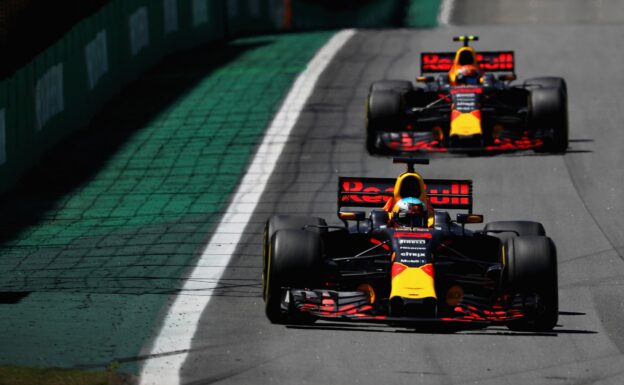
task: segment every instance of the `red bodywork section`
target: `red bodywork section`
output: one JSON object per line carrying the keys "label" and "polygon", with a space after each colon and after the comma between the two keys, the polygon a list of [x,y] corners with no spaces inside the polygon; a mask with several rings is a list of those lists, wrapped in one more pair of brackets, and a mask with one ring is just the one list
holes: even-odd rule
{"label": "red bodywork section", "polygon": [[456,151],[460,152],[469,151],[478,151],[495,152],[528,150],[543,147],[544,144],[542,138],[531,138],[525,135],[517,139],[505,138],[496,139],[493,144],[484,147],[464,148],[454,148],[442,147],[440,142],[432,139],[431,140],[423,139],[422,133],[406,132],[401,132],[397,140],[389,140],[384,143],[390,149],[397,152],[415,152],[419,151],[426,152],[438,152],[443,153],[451,151]]}
{"label": "red bodywork section", "polygon": [[300,303],[295,306],[300,312],[309,314],[319,318],[328,320],[337,319],[345,321],[354,321],[390,323],[405,323],[410,324],[419,323],[442,322],[471,323],[481,323],[485,326],[494,323],[503,323],[515,320],[525,316],[521,309],[512,307],[507,309],[501,304],[503,299],[491,307],[485,309],[470,305],[459,305],[454,308],[455,315],[446,317],[432,318],[394,317],[384,314],[376,314],[377,310],[372,304],[366,303],[358,303],[343,305],[338,304],[334,298],[328,293],[322,293],[321,303],[312,303],[318,301],[312,301],[308,303]]}

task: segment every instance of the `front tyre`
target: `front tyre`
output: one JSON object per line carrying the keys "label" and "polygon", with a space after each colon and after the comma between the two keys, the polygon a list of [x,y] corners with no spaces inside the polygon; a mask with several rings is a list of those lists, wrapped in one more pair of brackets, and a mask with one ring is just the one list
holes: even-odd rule
{"label": "front tyre", "polygon": [[370,92],[383,91],[393,91],[403,95],[412,91],[414,87],[410,81],[400,80],[382,80],[380,81],[373,82],[370,88]]}
{"label": "front tyre", "polygon": [[542,236],[546,235],[545,229],[541,223],[532,221],[496,221],[485,224],[484,230],[488,235],[496,237],[500,239],[504,242],[510,238],[520,236]]}
{"label": "front tyre", "polygon": [[541,132],[544,143],[544,150],[553,153],[564,153],[568,147],[569,137],[567,95],[560,86],[559,88],[538,88],[531,90],[530,107],[530,123],[537,131]]}
{"label": "front tyre", "polygon": [[404,115],[404,104],[402,94],[391,90],[380,90],[372,89],[367,99],[366,112],[366,148],[371,155],[384,152],[384,148],[380,140],[380,132],[394,130],[399,129]]}
{"label": "front tyre", "polygon": [[[267,271],[269,250],[272,237],[278,230],[291,229],[301,230],[307,227],[308,231],[316,232],[320,234],[325,233],[327,224],[324,219],[317,217],[313,217],[290,215],[272,215],[267,221],[264,228],[263,243],[263,256],[262,279],[264,284]],[[266,291],[263,287],[263,299],[266,295]]]}
{"label": "front tyre", "polygon": [[509,329],[519,331],[550,331],[556,326],[558,319],[558,285],[556,248],[553,241],[549,238],[544,236],[524,236],[511,238],[506,242],[505,263],[503,275],[503,281],[506,291],[513,295],[527,296],[534,295],[536,299],[535,306],[525,310],[525,317],[506,323]]}
{"label": "front tyre", "polygon": [[282,297],[285,292],[282,288],[313,288],[319,285],[322,263],[320,234],[311,231],[286,229],[275,232],[271,239],[268,254],[267,272],[264,280],[265,296],[265,313],[271,323],[284,323],[289,321],[291,313],[289,308],[282,309]]}
{"label": "front tyre", "polygon": [[552,88],[556,88],[561,89],[567,96],[567,84],[564,78],[559,77],[547,76],[539,77],[527,79],[524,83],[524,87],[531,86],[529,87]]}
{"label": "front tyre", "polygon": [[379,134],[372,124],[370,122],[367,118],[366,127],[366,139],[365,145],[366,149],[370,155],[374,155],[380,153],[381,153],[380,139]]}

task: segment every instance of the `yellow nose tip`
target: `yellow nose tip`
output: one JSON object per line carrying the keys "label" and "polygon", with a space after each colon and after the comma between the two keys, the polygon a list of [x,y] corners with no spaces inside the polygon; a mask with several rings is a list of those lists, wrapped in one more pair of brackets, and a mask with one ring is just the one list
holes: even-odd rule
{"label": "yellow nose tip", "polygon": [[482,132],[480,119],[471,113],[469,112],[467,113],[460,113],[451,123],[450,136],[468,136],[481,134]]}

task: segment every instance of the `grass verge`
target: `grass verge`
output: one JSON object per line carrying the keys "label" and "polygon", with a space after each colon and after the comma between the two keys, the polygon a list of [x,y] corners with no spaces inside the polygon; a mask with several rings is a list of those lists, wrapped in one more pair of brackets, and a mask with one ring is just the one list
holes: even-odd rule
{"label": "grass verge", "polygon": [[131,385],[137,383],[135,376],[123,373],[115,373],[116,366],[112,363],[106,371],[86,371],[75,369],[47,368],[41,368],[7,365],[0,365],[0,385]]}

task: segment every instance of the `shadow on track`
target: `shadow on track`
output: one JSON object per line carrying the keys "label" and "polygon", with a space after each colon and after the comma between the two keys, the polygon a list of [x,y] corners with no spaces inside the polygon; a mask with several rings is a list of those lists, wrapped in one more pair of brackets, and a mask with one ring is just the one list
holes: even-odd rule
{"label": "shadow on track", "polygon": [[[417,327],[390,325],[370,324],[372,323],[334,322],[326,321],[312,324],[289,324],[285,326],[290,329],[313,330],[322,330],[383,333],[429,334],[453,334],[458,333],[472,335],[505,336],[527,336],[556,337],[561,334],[599,334],[599,332],[590,330],[586,330],[564,329],[559,323],[552,331],[536,332],[511,331],[504,326],[499,324],[489,325],[485,326],[481,324],[477,325],[427,325],[423,327]],[[562,311],[558,313],[563,316],[581,316],[587,314],[580,312],[570,312]]]}
{"label": "shadow on track", "polygon": [[562,329],[556,328],[548,332],[518,332],[494,326],[483,328],[479,328],[478,330],[462,328],[444,328],[440,329],[428,328],[419,329],[405,328],[398,328],[391,326],[369,325],[356,325],[350,324],[346,325],[336,324],[315,324],[311,325],[287,325],[286,327],[290,329],[313,330],[347,331],[354,332],[394,333],[417,334],[454,334],[458,333],[471,335],[510,336],[529,336],[556,337],[560,334],[600,334],[596,331],[586,330]]}
{"label": "shadow on track", "polygon": [[[33,293],[89,294],[87,295],[106,294],[133,295],[161,295],[202,296],[236,298],[261,298],[261,284],[255,279],[226,280],[222,281],[206,280],[202,281],[205,286],[192,290],[179,288],[179,278],[163,276],[135,276],[113,277],[93,275],[89,275],[89,279],[97,281],[101,284],[100,288],[89,285],[84,277],[61,278],[54,275],[42,276],[42,270],[32,270],[36,277],[23,279],[28,283],[28,291],[23,291],[24,283],[20,282],[14,285],[8,284],[2,285],[2,291],[0,291],[0,304],[16,304]],[[65,272],[72,270],[66,268]]]}
{"label": "shadow on track", "polygon": [[219,69],[225,64],[233,61],[246,51],[268,44],[263,42],[207,45],[168,58],[144,74],[136,81],[126,86],[93,117],[89,126],[81,129],[70,135],[44,155],[36,167],[32,170],[9,192],[3,195],[0,207],[0,245],[12,239],[29,227],[38,224],[57,203],[67,194],[79,188],[97,173],[127,140],[209,74]]}

